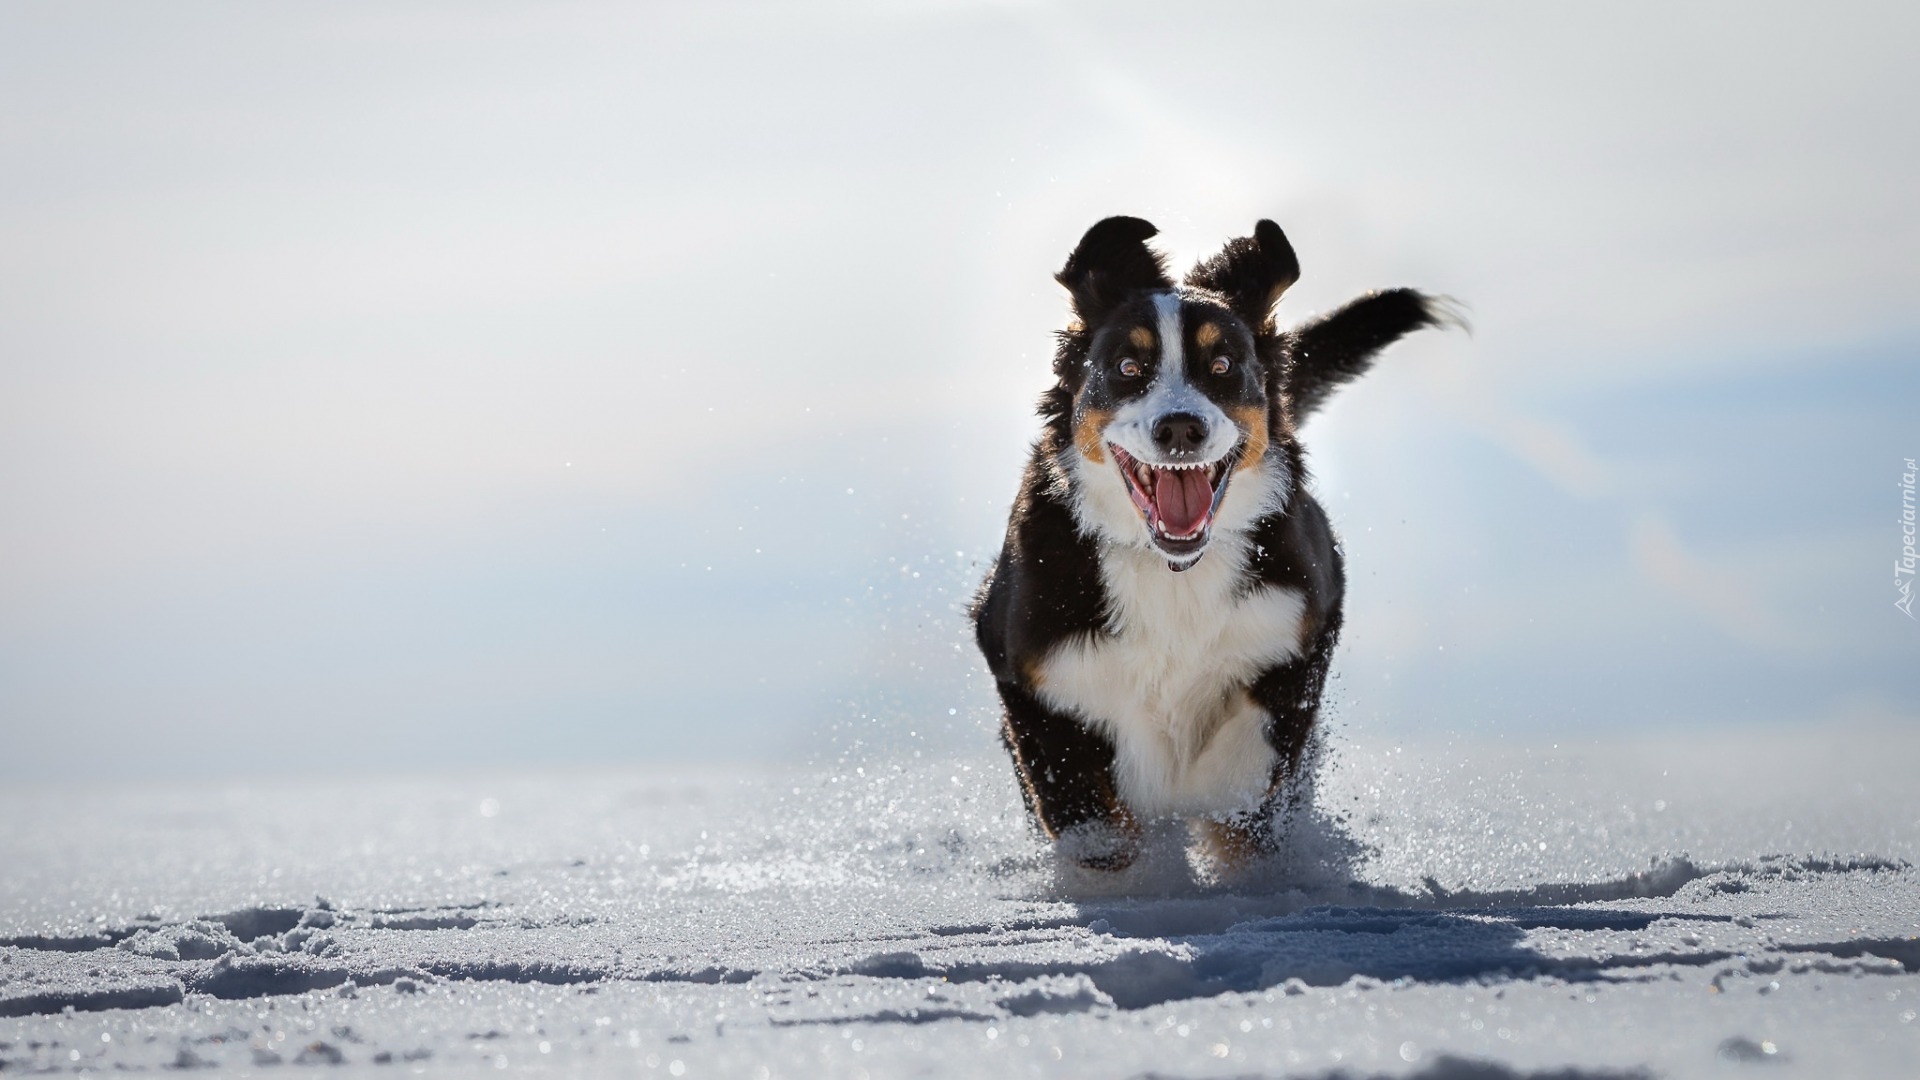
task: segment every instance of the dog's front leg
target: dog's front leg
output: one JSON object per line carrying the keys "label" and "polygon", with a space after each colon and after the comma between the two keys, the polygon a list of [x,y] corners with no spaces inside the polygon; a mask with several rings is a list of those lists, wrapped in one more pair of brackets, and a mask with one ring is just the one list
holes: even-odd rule
{"label": "dog's front leg", "polygon": [[1262,735],[1277,755],[1266,795],[1257,807],[1223,818],[1204,822],[1203,835],[1208,853],[1223,866],[1232,869],[1273,854],[1279,843],[1277,824],[1291,807],[1290,802],[1302,789],[1295,783],[1315,727],[1334,648],[1339,636],[1342,615],[1336,610],[1322,617],[1305,655],[1262,672],[1249,689],[1250,699],[1267,714]]}
{"label": "dog's front leg", "polygon": [[1140,849],[1141,826],[1117,795],[1113,774],[1115,751],[1110,741],[1075,718],[1047,707],[1025,688],[1007,681],[997,684],[1005,708],[1002,735],[1017,770],[1028,809],[1063,855],[1090,869],[1119,870],[1131,864]]}

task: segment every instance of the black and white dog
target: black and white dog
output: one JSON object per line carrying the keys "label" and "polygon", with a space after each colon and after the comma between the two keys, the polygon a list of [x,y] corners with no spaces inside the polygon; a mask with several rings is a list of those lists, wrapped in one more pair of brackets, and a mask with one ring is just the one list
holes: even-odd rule
{"label": "black and white dog", "polygon": [[1406,289],[1374,293],[1290,332],[1276,329],[1272,308],[1300,273],[1295,253],[1279,226],[1265,220],[1175,284],[1148,241],[1158,230],[1143,219],[1113,216],[1091,227],[1056,278],[1070,292],[1074,319],[1059,336],[1053,385],[1038,406],[1045,425],[1024,475],[1000,557],[973,604],[976,634],[1005,706],[1003,733],[1034,819],[1065,855],[1090,868],[1120,869],[1136,858],[1145,821],[1174,815],[1195,820],[1213,856],[1231,866],[1270,849],[1288,781],[1301,767],[1341,623],[1344,580],[1340,552],[1325,513],[1309,492],[1296,427],[1340,385],[1364,372],[1381,349],[1410,331],[1447,321],[1434,298]]}

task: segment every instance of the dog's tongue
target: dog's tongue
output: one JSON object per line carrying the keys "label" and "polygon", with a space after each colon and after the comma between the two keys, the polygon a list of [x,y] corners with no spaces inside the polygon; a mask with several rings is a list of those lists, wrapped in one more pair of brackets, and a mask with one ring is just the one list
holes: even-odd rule
{"label": "dog's tongue", "polygon": [[1211,509],[1213,493],[1206,469],[1156,469],[1154,499],[1156,514],[1164,531],[1171,536],[1188,536],[1197,533]]}

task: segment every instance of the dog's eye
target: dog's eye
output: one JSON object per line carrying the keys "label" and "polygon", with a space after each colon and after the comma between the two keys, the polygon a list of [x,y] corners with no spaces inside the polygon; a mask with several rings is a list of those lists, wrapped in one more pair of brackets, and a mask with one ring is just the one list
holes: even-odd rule
{"label": "dog's eye", "polygon": [[1138,378],[1143,372],[1142,362],[1134,358],[1128,357],[1121,360],[1117,368],[1118,372],[1123,378]]}
{"label": "dog's eye", "polygon": [[1221,376],[1228,373],[1232,365],[1231,359],[1224,355],[1214,357],[1211,363],[1211,373],[1216,376]]}

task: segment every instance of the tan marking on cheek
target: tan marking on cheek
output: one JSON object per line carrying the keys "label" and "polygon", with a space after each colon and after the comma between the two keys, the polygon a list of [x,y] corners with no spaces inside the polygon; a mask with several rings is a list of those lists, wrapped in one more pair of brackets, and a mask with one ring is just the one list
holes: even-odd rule
{"label": "tan marking on cheek", "polygon": [[1136,326],[1128,333],[1129,341],[1135,348],[1143,351],[1152,349],[1154,345],[1154,334],[1149,328],[1142,326]]}
{"label": "tan marking on cheek", "polygon": [[1041,661],[1029,660],[1021,667],[1030,689],[1037,690],[1043,688],[1045,681]]}
{"label": "tan marking on cheek", "polygon": [[1097,464],[1105,464],[1103,430],[1111,421],[1112,413],[1102,410],[1089,410],[1074,427],[1074,445],[1088,461]]}
{"label": "tan marking on cheek", "polygon": [[1268,419],[1265,409],[1253,406],[1228,410],[1238,426],[1247,432],[1244,452],[1236,468],[1237,471],[1254,467],[1260,463],[1269,447]]}
{"label": "tan marking on cheek", "polygon": [[1210,348],[1221,340],[1222,332],[1217,324],[1209,322],[1201,325],[1196,332],[1195,337],[1197,345],[1203,349]]}

